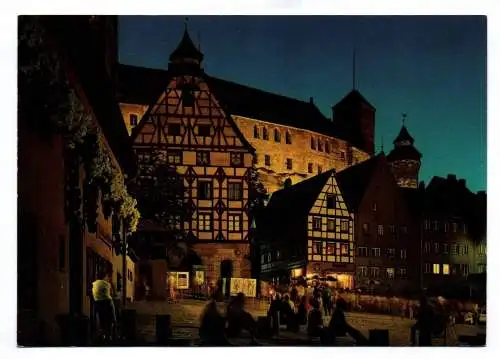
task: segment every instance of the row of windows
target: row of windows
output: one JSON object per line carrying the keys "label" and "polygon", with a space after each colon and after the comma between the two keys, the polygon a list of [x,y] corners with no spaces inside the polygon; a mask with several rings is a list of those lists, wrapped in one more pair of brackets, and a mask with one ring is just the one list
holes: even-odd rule
{"label": "row of windows", "polygon": [[[357,252],[359,257],[368,257],[370,253],[370,257],[380,257],[381,255],[381,248],[371,248],[370,252],[368,247],[358,247],[358,251]],[[396,249],[394,248],[386,248],[385,251],[385,255],[390,258],[395,258],[396,256]],[[401,249],[399,253],[400,258],[402,259],[406,259],[407,255],[407,250],[405,249]]]}
{"label": "row of windows", "polygon": [[[267,128],[265,127],[262,128],[262,136],[260,130],[258,126],[254,126],[254,138],[259,139],[262,137],[263,141],[264,140],[269,140],[269,134]],[[274,129],[274,141],[278,143],[282,142],[281,141],[281,133],[278,129]],[[292,138],[291,134],[287,131],[285,133],[285,143],[288,144],[292,144]]]}
{"label": "row of windows", "polygon": [[455,275],[459,274],[465,276],[467,276],[469,272],[469,268],[467,264],[452,264],[424,263],[424,273],[428,274],[432,274]]}
{"label": "row of windows", "polygon": [[[321,231],[322,229],[322,218],[320,217],[313,217],[312,228],[315,231]],[[330,232],[336,232],[336,222],[334,218],[327,218],[327,231]],[[348,233],[349,231],[349,220],[341,220],[340,223],[340,232],[343,233]],[[327,207],[330,208],[332,207]]]}
{"label": "row of windows", "polygon": [[[395,272],[396,272],[395,268],[385,268],[385,272],[383,268],[375,267],[357,266],[357,272],[358,276],[367,277],[369,272],[369,277],[381,278],[385,273],[385,278],[390,279],[395,279]],[[398,275],[401,278],[407,278],[407,268],[402,267],[397,269]]]}
{"label": "row of windows", "polygon": [[[209,200],[213,199],[213,182],[210,180],[199,180],[197,188],[198,189],[197,198],[200,200]],[[228,185],[228,200],[237,201],[243,199],[243,184],[240,182],[229,182]]]}
{"label": "row of windows", "polygon": [[451,243],[453,244],[434,242],[426,241],[424,244],[424,253],[430,253],[448,255],[448,254],[455,255],[468,255],[468,245],[461,245],[457,243]]}
{"label": "row of windows", "polygon": [[[427,231],[432,231],[437,232],[441,231],[441,229],[446,233],[450,231],[450,223],[446,222],[443,223],[443,224],[438,221],[425,220],[424,223],[424,229]],[[459,224],[455,222],[451,222],[451,232],[456,234],[459,230],[459,226],[461,230],[464,234],[467,234],[467,226],[464,222],[461,226]]]}
{"label": "row of windows", "polygon": [[[308,163],[308,173],[313,173],[313,165],[312,163]],[[323,172],[322,166],[318,165],[317,168],[317,173],[320,174]]]}
{"label": "row of windows", "polygon": [[[313,254],[319,255],[323,255],[324,254],[323,247],[323,242],[315,241],[314,240],[312,251],[313,249]],[[335,255],[335,250],[336,246],[335,243],[327,243],[326,246],[326,255]],[[340,246],[340,253],[337,253],[337,255],[349,255],[349,244],[342,243]]]}
{"label": "row of windows", "polygon": [[[183,161],[183,151],[168,151],[165,159],[168,164],[180,165]],[[208,151],[200,151],[196,153],[196,165],[210,165],[211,161],[210,152]],[[230,152],[230,165],[235,167],[239,166],[243,166],[243,153],[235,152]],[[150,153],[138,153],[137,156],[139,162],[150,162],[151,158]]]}
{"label": "row of windows", "polygon": [[[370,234],[370,224],[368,223],[363,223],[362,230],[363,230],[363,234],[367,234],[366,235]],[[379,237],[384,235],[384,225],[382,224],[378,224],[377,227],[377,234]],[[397,233],[397,229],[396,225],[390,224],[392,225],[388,225],[389,231],[392,235],[396,235]],[[402,225],[398,228],[400,228],[400,234],[407,234],[407,230],[408,230],[407,226]]]}
{"label": "row of windows", "polygon": [[[199,231],[210,232],[213,230],[213,218],[211,213],[199,213],[198,216],[198,227]],[[237,232],[241,231],[242,225],[242,215],[232,215],[231,213],[228,217],[228,232]]]}

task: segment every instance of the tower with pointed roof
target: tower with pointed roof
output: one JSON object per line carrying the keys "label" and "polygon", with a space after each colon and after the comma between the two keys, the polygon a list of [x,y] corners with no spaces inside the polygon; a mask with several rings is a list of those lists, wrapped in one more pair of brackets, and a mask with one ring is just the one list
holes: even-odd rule
{"label": "tower with pointed roof", "polygon": [[405,188],[418,188],[418,177],[421,164],[422,155],[414,146],[414,139],[409,133],[407,128],[405,125],[406,115],[403,115],[403,125],[398,135],[394,141],[394,147],[387,157],[398,186]]}
{"label": "tower with pointed roof", "polygon": [[169,66],[169,70],[173,73],[191,73],[198,74],[201,70],[201,64],[203,60],[204,56],[201,52],[194,44],[190,36],[186,25],[183,36],[179,44],[176,49],[172,52],[169,58],[170,61]]}

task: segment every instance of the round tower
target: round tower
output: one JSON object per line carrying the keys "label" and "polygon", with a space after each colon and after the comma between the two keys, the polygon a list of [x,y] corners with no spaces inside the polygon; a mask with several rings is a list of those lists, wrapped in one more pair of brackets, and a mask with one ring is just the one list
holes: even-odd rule
{"label": "round tower", "polygon": [[409,133],[405,125],[406,115],[403,115],[403,125],[396,139],[393,141],[394,147],[387,157],[398,186],[406,188],[418,188],[418,177],[421,164],[422,155],[414,146],[414,139]]}

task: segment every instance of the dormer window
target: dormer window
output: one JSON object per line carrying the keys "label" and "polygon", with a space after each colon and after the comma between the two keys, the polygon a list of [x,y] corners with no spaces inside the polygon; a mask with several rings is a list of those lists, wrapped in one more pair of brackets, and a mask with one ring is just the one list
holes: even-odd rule
{"label": "dormer window", "polygon": [[133,127],[137,126],[138,122],[138,116],[135,114],[130,114],[129,119],[130,126]]}

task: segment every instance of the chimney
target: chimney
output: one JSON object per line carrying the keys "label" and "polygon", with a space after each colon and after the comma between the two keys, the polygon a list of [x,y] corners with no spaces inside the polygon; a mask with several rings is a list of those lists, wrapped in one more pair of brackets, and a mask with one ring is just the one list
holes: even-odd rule
{"label": "chimney", "polygon": [[456,175],[452,174],[448,174],[447,179],[448,181],[452,182],[456,182],[457,178],[456,179]]}
{"label": "chimney", "polygon": [[459,178],[458,183],[460,186],[465,188],[466,186],[466,180],[464,179],[460,179]]}

